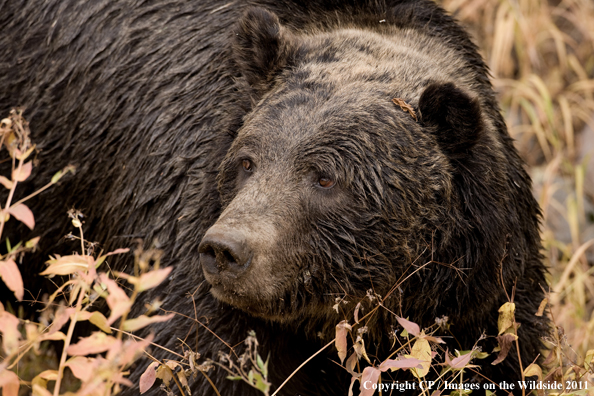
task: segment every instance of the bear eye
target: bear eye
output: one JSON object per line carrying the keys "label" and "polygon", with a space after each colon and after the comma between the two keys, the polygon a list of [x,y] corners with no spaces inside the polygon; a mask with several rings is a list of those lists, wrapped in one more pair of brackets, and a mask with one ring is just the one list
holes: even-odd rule
{"label": "bear eye", "polygon": [[244,170],[244,171],[248,172],[252,172],[253,170],[252,162],[250,160],[246,159],[245,159],[243,160],[242,161],[242,166]]}
{"label": "bear eye", "polygon": [[332,188],[335,184],[335,181],[325,177],[321,177],[318,181],[319,185],[323,188],[330,189],[328,188]]}

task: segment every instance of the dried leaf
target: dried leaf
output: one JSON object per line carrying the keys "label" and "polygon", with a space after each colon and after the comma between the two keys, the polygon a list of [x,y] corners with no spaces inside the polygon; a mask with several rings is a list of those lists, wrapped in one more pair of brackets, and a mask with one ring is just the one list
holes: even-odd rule
{"label": "dried leaf", "polygon": [[336,332],[335,345],[338,351],[338,355],[340,359],[342,365],[347,354],[347,337],[348,331],[352,330],[352,328],[345,319],[336,326]]}
{"label": "dried leaf", "polygon": [[359,337],[358,337],[356,342],[353,346],[354,350],[360,360],[361,356],[362,357],[370,364],[372,364],[371,361],[368,356],[365,349],[364,340]]}
{"label": "dried leaf", "polygon": [[42,341],[63,341],[66,339],[66,335],[62,332],[58,331],[51,334],[46,334],[42,335],[41,340]]}
{"label": "dried leaf", "polygon": [[9,370],[0,367],[0,386],[3,390],[2,392],[2,396],[18,396],[19,385],[19,379],[17,375],[13,372]]}
{"label": "dried leaf", "polygon": [[117,340],[113,337],[109,336],[102,332],[94,332],[91,336],[83,338],[77,343],[69,346],[67,350],[68,355],[73,355],[82,356],[104,352],[108,350]]}
{"label": "dried leaf", "polygon": [[152,362],[147,368],[141,376],[139,382],[139,389],[141,394],[142,394],[149,390],[152,386],[156,380],[156,369],[159,364],[158,362]]}
{"label": "dried leaf", "polygon": [[378,381],[381,374],[380,370],[374,367],[368,366],[363,371],[360,382],[360,396],[372,396],[375,392],[373,385],[377,384]]}
{"label": "dried leaf", "polygon": [[539,365],[532,363],[524,370],[524,376],[526,377],[537,376],[539,381],[542,381],[542,370]]}
{"label": "dried leaf", "polygon": [[359,324],[359,311],[361,307],[361,303],[359,302],[356,306],[354,310],[354,317],[355,323]]}
{"label": "dried leaf", "polygon": [[399,369],[408,369],[412,368],[423,369],[423,363],[421,360],[414,358],[403,358],[395,360],[388,359],[380,364],[379,369],[380,371],[384,372],[390,369],[390,371],[395,371]]}
{"label": "dried leaf", "polygon": [[29,148],[26,152],[21,154],[17,156],[17,159],[23,161],[27,159],[34,150],[35,150],[36,146],[33,145],[33,146]]}
{"label": "dried leaf", "polygon": [[345,366],[346,370],[353,376],[358,376],[358,375],[354,370],[356,366],[358,359],[356,352],[354,352],[347,360]]}
{"label": "dried leaf", "polygon": [[18,168],[13,171],[12,178],[13,181],[21,182],[26,180],[30,175],[32,170],[32,162],[30,161],[22,165],[20,171]]}
{"label": "dried leaf", "polygon": [[52,394],[50,391],[43,387],[37,384],[32,384],[32,395],[35,396],[52,396]]}
{"label": "dried leaf", "polygon": [[545,309],[548,304],[548,299],[546,296],[541,302],[538,309],[537,313],[535,313],[535,316],[539,316],[539,317],[543,315]]}
{"label": "dried leaf", "polygon": [[435,337],[427,335],[423,335],[422,338],[427,340],[428,341],[440,344],[444,344],[445,343],[441,338],[437,337]]}
{"label": "dried leaf", "polygon": [[4,261],[0,261],[0,277],[4,282],[9,289],[14,293],[18,301],[22,301],[24,294],[24,287],[22,277],[19,269],[16,263],[11,259]]}
{"label": "dried leaf", "polygon": [[8,208],[8,212],[18,220],[20,221],[32,230],[35,225],[35,219],[33,214],[31,210],[25,205],[21,203]]}
{"label": "dried leaf", "polygon": [[418,120],[415,112],[412,106],[404,101],[403,99],[399,98],[396,98],[392,99],[393,103],[397,105],[404,111],[409,113],[416,122]]}
{"label": "dried leaf", "polygon": [[417,324],[406,319],[400,317],[396,317],[399,324],[410,334],[417,336],[420,334],[420,328]]}
{"label": "dried leaf", "polygon": [[156,377],[162,380],[165,385],[168,386],[173,379],[173,373],[170,367],[169,368],[166,364],[162,364],[157,368],[156,373]]}
{"label": "dried leaf", "polygon": [[10,313],[6,311],[0,311],[0,332],[2,335],[2,346],[6,354],[10,355],[11,353],[15,352],[18,348],[21,335],[18,329],[19,321],[15,316]]}
{"label": "dried leaf", "polygon": [[126,320],[123,324],[123,330],[128,331],[132,331],[130,332],[136,331],[150,324],[168,321],[176,315],[172,312],[171,314],[162,316],[163,315],[158,315],[149,317],[145,315],[141,315],[137,318]]}
{"label": "dried leaf", "polygon": [[77,356],[69,359],[65,362],[65,366],[70,368],[74,376],[84,382],[88,382],[94,375],[95,368],[97,365],[97,360],[94,358],[89,358],[81,356]]}
{"label": "dried leaf", "polygon": [[31,383],[35,386],[36,385],[44,389],[47,389],[47,383],[50,381],[54,381],[57,379],[58,375],[58,371],[56,370],[45,370],[34,377]]}
{"label": "dried leaf", "polygon": [[141,292],[152,288],[158,285],[167,278],[173,267],[166,267],[166,268],[150,271],[141,275],[139,278],[133,277],[129,277],[128,281],[138,287],[138,291]]}
{"label": "dried leaf", "polygon": [[89,269],[89,265],[93,265],[94,261],[93,256],[83,255],[69,255],[67,256],[58,256],[57,258],[47,261],[49,267],[39,275],[48,275],[52,276],[57,275],[67,275],[75,273],[79,271],[86,271]]}
{"label": "dried leaf", "polygon": [[494,365],[501,363],[507,356],[512,345],[516,338],[513,334],[507,333],[496,337],[499,344],[500,350],[497,358],[491,364]]}
{"label": "dried leaf", "polygon": [[586,352],[586,356],[584,360],[584,368],[587,370],[592,370],[593,367],[594,369],[594,349],[591,349]]}
{"label": "dried leaf", "polygon": [[498,311],[499,313],[498,323],[499,335],[503,334],[508,328],[512,327],[514,322],[515,303],[507,302],[501,306]]}
{"label": "dried leaf", "polygon": [[0,184],[1,184],[6,188],[10,190],[13,186],[13,182],[7,178],[3,176],[0,176]]}

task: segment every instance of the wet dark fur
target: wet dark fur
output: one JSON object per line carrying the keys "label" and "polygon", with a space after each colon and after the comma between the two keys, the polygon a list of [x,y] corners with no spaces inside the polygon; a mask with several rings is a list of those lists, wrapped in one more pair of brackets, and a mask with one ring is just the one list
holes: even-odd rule
{"label": "wet dark fur", "polygon": [[[161,241],[166,262],[176,267],[170,279],[146,298],[162,297],[164,308],[194,316],[193,291],[199,319],[230,345],[237,345],[252,328],[263,345],[263,356],[271,352],[270,370],[274,386],[278,386],[297,366],[331,338],[333,326],[344,316],[330,313],[335,297],[348,293],[349,309],[372,287],[381,294],[390,289],[402,275],[433,259],[434,263],[410,277],[385,305],[427,327],[437,317],[448,315],[461,349],[470,349],[482,332],[496,334],[497,310],[515,283],[521,350],[524,367],[535,358],[548,322],[534,316],[542,297],[540,286],[545,284],[538,230],[539,209],[531,193],[530,181],[508,135],[483,62],[465,31],[431,1],[323,2],[257,1],[248,18],[240,19],[249,5],[210,1],[93,1],[86,4],[69,0],[42,3],[0,0],[0,114],[6,114],[13,105],[23,105],[39,150],[39,164],[23,195],[46,182],[57,169],[74,162],[78,169],[75,176],[30,202],[38,215],[35,234],[42,233],[42,254],[77,249],[57,240],[71,229],[64,213],[73,206],[86,213],[86,235],[109,249],[130,245],[134,237]],[[389,26],[408,27],[442,39],[462,57],[481,97],[475,99],[460,86],[418,80],[419,87],[427,87],[417,104],[419,123],[387,100],[385,104],[357,103],[356,93],[322,115],[330,133],[302,145],[291,160],[308,165],[308,156],[316,154],[316,171],[335,177],[339,185],[325,196],[313,195],[285,209],[284,246],[303,248],[278,252],[295,270],[283,303],[265,301],[259,309],[270,317],[288,316],[284,323],[257,318],[212,297],[199,265],[197,248],[204,234],[243,187],[230,146],[244,123],[272,131],[284,126],[283,115],[297,107],[313,112],[312,100],[331,95],[336,87],[291,73],[293,65],[308,59],[328,65],[337,55],[331,46],[311,52],[297,40],[300,32],[331,31],[346,24],[386,34]],[[322,395],[345,394],[350,375],[327,359],[336,359],[336,352],[330,349],[303,368],[284,388],[283,394]],[[170,323],[154,326],[157,343],[176,350],[179,337],[208,358],[227,348],[208,331],[179,316]],[[369,328],[368,351],[384,358],[391,342],[386,336],[396,322],[382,309]],[[500,365],[483,364],[482,374],[496,381],[519,376],[515,351]],[[228,381],[221,369],[209,374],[222,394],[258,394],[242,383]],[[280,147],[282,139],[263,135],[264,156]],[[195,394],[215,394],[201,376],[192,385]],[[34,295],[42,286],[38,279],[26,282]],[[485,133],[485,118],[495,126],[496,136]],[[494,348],[493,338],[480,343],[487,353]],[[282,196],[284,186],[272,186],[271,194]],[[371,75],[369,79],[389,81],[389,75]],[[131,374],[135,382],[146,365],[142,365]],[[284,181],[305,169],[294,168]],[[154,349],[155,356],[166,357],[162,350]],[[449,350],[460,347],[452,339]],[[23,272],[36,273],[30,264]],[[303,266],[312,277],[305,279]]]}

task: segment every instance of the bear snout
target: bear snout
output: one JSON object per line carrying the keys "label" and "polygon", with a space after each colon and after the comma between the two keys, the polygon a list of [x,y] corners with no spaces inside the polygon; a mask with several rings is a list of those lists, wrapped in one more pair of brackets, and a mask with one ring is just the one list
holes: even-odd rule
{"label": "bear snout", "polygon": [[207,278],[210,282],[213,277],[217,277],[224,274],[225,276],[237,277],[249,267],[252,255],[245,237],[241,231],[230,229],[223,229],[212,227],[204,236],[199,246],[200,262]]}

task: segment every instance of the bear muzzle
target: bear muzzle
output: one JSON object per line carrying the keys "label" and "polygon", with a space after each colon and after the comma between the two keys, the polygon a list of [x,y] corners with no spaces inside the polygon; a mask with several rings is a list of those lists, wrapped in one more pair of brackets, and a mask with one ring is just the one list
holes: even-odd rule
{"label": "bear muzzle", "polygon": [[253,255],[250,250],[246,239],[242,232],[237,230],[220,228],[215,226],[206,233],[201,242],[198,249],[200,256],[200,261],[207,280],[211,283],[218,283],[219,277],[235,278],[239,277],[249,267]]}

